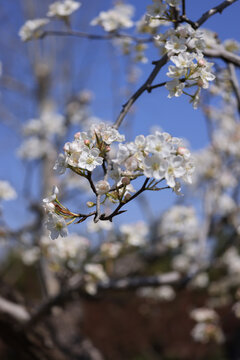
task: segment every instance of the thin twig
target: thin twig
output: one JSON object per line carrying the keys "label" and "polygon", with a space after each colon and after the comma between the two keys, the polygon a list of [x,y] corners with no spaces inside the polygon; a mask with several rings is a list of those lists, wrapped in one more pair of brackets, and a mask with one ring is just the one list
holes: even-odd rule
{"label": "thin twig", "polygon": [[88,173],[86,177],[89,182],[90,186],[92,190],[96,196],[98,195],[94,184],[92,180],[91,172],[89,170]]}
{"label": "thin twig", "polygon": [[104,214],[101,215],[100,220],[107,220],[112,221],[112,218],[121,213],[125,211],[120,211],[121,208],[125,205],[131,201],[139,195],[144,191],[146,190],[146,186],[149,180],[149,178],[146,178],[141,188],[134,194],[130,197],[130,199],[123,201],[125,202],[120,201],[119,205],[116,208],[111,214],[107,216]]}
{"label": "thin twig", "polygon": [[182,0],[182,16],[185,16],[186,14],[185,1],[186,0]]}
{"label": "thin twig", "polygon": [[217,6],[213,8],[212,8],[203,14],[195,23],[195,28],[197,28],[199,27],[211,17],[215,14],[218,13],[220,13],[221,14],[224,9],[231,5],[238,0],[226,0]]}
{"label": "thin twig", "polygon": [[150,92],[155,89],[166,85],[167,82],[166,81],[155,85],[149,86],[148,85],[147,91],[148,93],[152,93]]}
{"label": "thin twig", "polygon": [[165,55],[159,60],[154,63],[155,66],[153,70],[145,82],[131,97],[123,106],[122,110],[119,115],[115,123],[114,122],[114,126],[117,130],[121,124],[123,120],[136,100],[146,91],[148,91],[149,88],[157,75],[162,67],[166,64],[168,60],[171,55],[171,53]]}
{"label": "thin twig", "polygon": [[96,213],[94,218],[94,222],[97,223],[99,220],[101,215],[100,211],[101,203],[101,196],[99,193],[96,198]]}
{"label": "thin twig", "polygon": [[113,32],[114,33],[104,35],[92,34],[87,33],[79,31],[70,30],[70,31],[50,30],[43,32],[40,37],[42,39],[48,36],[70,36],[84,38],[92,40],[110,40],[116,38],[130,39],[138,43],[145,43],[152,42],[153,38],[152,37],[146,38],[139,38],[131,35]]}

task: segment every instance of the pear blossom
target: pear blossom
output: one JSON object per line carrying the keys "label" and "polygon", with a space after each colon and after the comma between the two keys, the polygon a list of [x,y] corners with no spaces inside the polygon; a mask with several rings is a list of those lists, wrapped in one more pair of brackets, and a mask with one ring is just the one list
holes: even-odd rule
{"label": "pear blossom", "polygon": [[88,239],[84,237],[74,233],[68,235],[68,239],[60,238],[55,242],[47,241],[50,238],[44,239],[46,238],[41,238],[41,246],[46,254],[51,263],[59,265],[64,265],[62,264],[67,263],[68,267],[75,269],[79,266],[86,256],[89,248],[89,243]]}
{"label": "pear blossom", "polygon": [[17,196],[17,194],[14,188],[10,185],[8,181],[0,180],[0,200],[12,200],[16,198]]}
{"label": "pear blossom", "polygon": [[160,0],[154,0],[154,3],[151,5],[147,6],[147,14],[150,15],[150,19],[152,17],[161,17],[163,15],[167,8],[166,4],[162,3],[162,1]]}
{"label": "pear blossom", "polygon": [[39,19],[35,19],[26,21],[24,25],[20,28],[19,33],[21,40],[25,42],[31,40],[35,38],[39,38],[42,34],[42,27],[49,23],[49,20],[45,18],[41,18]]}
{"label": "pear blossom", "polygon": [[106,274],[102,265],[101,264],[89,263],[84,266],[84,268],[85,272],[89,275],[91,276],[92,280],[96,281],[107,282],[108,280],[107,274]]}
{"label": "pear blossom", "polygon": [[54,213],[51,213],[51,211],[48,215],[48,219],[46,223],[46,226],[49,231],[50,231],[50,235],[51,239],[55,240],[56,239],[60,236],[63,237],[67,237],[68,234],[67,225],[64,219],[60,216]]}
{"label": "pear blossom", "polygon": [[21,257],[22,260],[25,265],[30,266],[37,262],[40,256],[40,249],[38,247],[34,246],[34,247],[28,249],[22,252]]}
{"label": "pear blossom", "polygon": [[96,189],[98,194],[101,195],[106,194],[110,189],[110,184],[105,180],[101,180],[96,183]]}
{"label": "pear blossom", "polygon": [[166,0],[166,3],[171,6],[177,8],[175,9],[179,9],[180,0]]}
{"label": "pear blossom", "polygon": [[165,176],[166,182],[170,187],[174,187],[176,183],[174,178],[178,178],[183,176],[184,175],[186,171],[184,167],[184,162],[182,157],[178,155],[169,159],[169,160],[166,166]]}
{"label": "pear blossom", "polygon": [[120,226],[120,232],[125,236],[125,240],[128,246],[144,246],[146,243],[146,238],[148,234],[149,230],[146,224],[146,223],[141,221],[136,223],[130,224],[125,224]]}
{"label": "pear blossom", "polygon": [[178,53],[183,52],[187,50],[186,41],[186,40],[182,38],[178,38],[177,36],[171,36],[169,40],[166,42],[165,47],[168,51],[172,51],[176,53]]}
{"label": "pear blossom", "polygon": [[48,17],[57,17],[62,18],[70,16],[70,15],[78,9],[81,5],[81,3],[73,0],[64,0],[62,1],[57,1],[53,3],[49,6],[49,10],[47,14]]}
{"label": "pear blossom", "polygon": [[212,340],[213,340],[218,343],[223,343],[225,339],[224,335],[222,331],[219,327],[218,325],[210,323],[200,323],[196,324],[191,333],[192,336],[195,341],[205,344]]}
{"label": "pear blossom", "polygon": [[187,68],[191,67],[192,62],[195,57],[195,55],[194,53],[182,52],[184,53],[180,53],[176,56],[171,56],[170,59],[178,68]]}
{"label": "pear blossom", "polygon": [[130,5],[121,3],[117,3],[114,8],[107,11],[101,11],[98,17],[94,18],[91,22],[90,24],[94,26],[99,25],[103,27],[105,31],[111,32],[121,28],[129,28],[133,26],[133,21],[132,23],[131,16],[133,15],[134,11],[134,7]]}
{"label": "pear blossom", "polygon": [[67,158],[65,155],[61,154],[59,154],[57,159],[55,163],[53,168],[56,172],[60,174],[64,174],[68,165]]}
{"label": "pear blossom", "polygon": [[43,199],[44,207],[46,211],[50,212],[54,212],[55,208],[54,202],[57,198],[58,193],[59,195],[59,190],[57,186],[54,186],[53,188],[52,195],[50,195],[50,196]]}
{"label": "pear blossom", "polygon": [[183,82],[181,82],[177,79],[175,79],[166,83],[166,87],[169,91],[169,93],[168,98],[172,98],[173,96],[180,97],[178,96],[182,95],[184,87],[185,87],[185,83]]}
{"label": "pear blossom", "polygon": [[120,134],[117,129],[113,128],[111,125],[104,123],[101,122],[100,124],[93,124],[90,128],[89,134],[90,133],[92,137],[95,137],[96,135],[101,139],[107,144],[109,145],[116,141],[118,142],[122,142],[125,140],[125,136]]}
{"label": "pear blossom", "polygon": [[167,164],[166,162],[160,154],[154,154],[153,156],[149,157],[146,158],[144,162],[144,175],[149,178],[153,177],[158,180],[162,179],[164,178]]}
{"label": "pear blossom", "polygon": [[50,153],[54,152],[54,150],[52,144],[47,140],[41,139],[35,136],[31,136],[33,137],[28,138],[23,142],[18,150],[18,153],[19,157],[30,160],[40,159],[47,155]]}
{"label": "pear blossom", "polygon": [[86,148],[83,149],[78,160],[78,167],[89,171],[93,171],[96,167],[97,166],[102,165],[103,161],[103,158],[99,156],[100,151],[98,150],[100,149],[94,148],[90,149],[86,147]]}
{"label": "pear blossom", "polygon": [[171,149],[172,151],[171,144],[168,142],[167,142],[163,134],[157,131],[154,135],[148,135],[147,138],[147,143],[146,150],[155,154],[159,153],[160,154],[164,157],[166,157],[170,155]]}

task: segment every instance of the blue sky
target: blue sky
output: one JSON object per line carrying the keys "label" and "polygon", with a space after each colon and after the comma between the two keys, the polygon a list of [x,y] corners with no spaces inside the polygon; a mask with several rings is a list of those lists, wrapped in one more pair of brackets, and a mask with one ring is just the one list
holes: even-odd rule
{"label": "blue sky", "polygon": [[[46,60],[48,51],[54,51],[53,69],[55,69],[53,81],[52,94],[56,101],[58,112],[63,112],[66,96],[85,88],[94,92],[94,100],[92,106],[93,114],[105,120],[114,121],[127,98],[123,91],[126,86],[126,72],[127,60],[120,57],[118,52],[114,50],[110,43],[106,41],[93,41],[76,38],[43,39],[37,46],[40,56]],[[16,150],[20,143],[20,125],[30,118],[37,116],[38,112],[33,93],[34,86],[32,74],[32,66],[27,55],[33,51],[36,43],[22,44],[18,36],[18,30],[28,17],[33,18],[44,16],[51,1],[45,0],[41,1],[33,0],[27,4],[36,5],[23,10],[20,2],[15,0],[0,3],[2,22],[0,29],[1,33],[1,49],[0,60],[2,61],[4,74],[14,77],[30,89],[29,95],[23,95],[0,88],[3,109],[0,114],[0,146],[1,156],[0,179],[7,179],[20,192],[23,187],[26,169],[22,162],[15,156]],[[208,142],[204,118],[199,110],[193,110],[186,97],[168,99],[166,90],[163,88],[154,90],[151,94],[145,94],[138,99],[133,116],[127,116],[120,131],[124,132],[128,124],[127,137],[131,141],[136,135],[141,134],[147,135],[151,127],[156,125],[175,136],[187,138],[192,150],[200,149],[205,146]],[[225,10],[221,15],[217,14],[207,21],[204,26],[216,32],[221,40],[232,38],[239,40],[239,29],[240,1]],[[73,17],[73,29],[96,33],[104,33],[99,27],[89,27],[89,23],[100,11],[109,9],[112,5],[112,1],[106,0],[82,0],[82,7]],[[10,225],[16,227],[26,220],[28,215],[21,197],[16,202],[4,203],[5,215]],[[169,191],[160,193],[146,194],[154,214],[158,214],[177,198]],[[195,21],[203,12],[221,2],[214,0],[193,1],[186,0],[186,9],[188,17]],[[145,81],[152,69],[151,61],[159,59],[156,49],[148,49],[149,64],[139,65],[141,72],[140,80],[129,89],[133,92]],[[137,205],[130,204],[127,213],[118,218],[118,222],[143,220],[144,215]],[[152,4],[150,0],[127,1],[136,7],[135,20],[139,19],[145,12],[147,5]],[[65,62],[65,70],[70,74],[63,86],[58,73],[64,68],[58,66],[59,61]],[[35,197],[38,193],[38,179],[39,173],[36,168],[32,187]],[[163,71],[156,79],[156,83],[166,80],[166,76]]]}

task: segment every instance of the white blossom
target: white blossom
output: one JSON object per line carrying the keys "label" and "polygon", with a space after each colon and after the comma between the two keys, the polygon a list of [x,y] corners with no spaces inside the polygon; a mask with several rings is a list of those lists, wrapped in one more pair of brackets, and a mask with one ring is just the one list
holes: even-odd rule
{"label": "white blossom", "polygon": [[183,90],[185,86],[184,82],[181,82],[177,79],[175,79],[166,83],[166,87],[169,91],[169,93],[168,97],[170,98],[174,96],[178,97],[183,94]]}
{"label": "white blossom", "polygon": [[42,27],[44,27],[48,22],[49,24],[49,20],[45,18],[40,18],[42,19],[35,19],[26,21],[26,23],[20,28],[19,32],[19,36],[20,36],[22,41],[27,41],[31,40],[35,38],[39,38],[41,36],[42,32]]}
{"label": "white blossom", "polygon": [[33,248],[27,249],[22,252],[21,257],[22,260],[25,265],[30,266],[36,263],[40,256],[40,251],[39,247],[34,246]]}
{"label": "white blossom", "polygon": [[101,195],[106,194],[110,189],[110,184],[105,180],[101,180],[96,183],[96,189],[98,194]]}
{"label": "white blossom", "polygon": [[64,0],[62,1],[57,1],[53,3],[49,6],[49,10],[47,14],[48,17],[57,17],[62,18],[70,16],[70,15],[78,9],[81,5],[81,3],[73,0]]}
{"label": "white blossom", "polygon": [[78,167],[89,171],[93,171],[96,167],[97,166],[102,165],[103,161],[103,158],[99,156],[100,151],[96,148],[90,149],[86,147],[85,147],[81,153],[79,158],[78,161]]}
{"label": "white blossom", "polygon": [[59,154],[57,159],[55,163],[53,168],[56,172],[60,174],[64,174],[68,165],[67,158],[65,155],[61,154]]}
{"label": "white blossom", "polygon": [[[162,3],[162,1],[160,0],[154,0],[154,3],[151,5],[147,6],[147,14],[151,16],[149,17],[151,20],[151,17],[161,17],[163,15],[167,8],[166,4]],[[151,22],[150,20],[149,24]]]}
{"label": "white blossom", "polygon": [[56,214],[50,212],[48,215],[48,219],[46,223],[46,226],[49,231],[50,231],[50,236],[52,240],[56,239],[60,236],[62,237],[66,237],[68,234],[67,225],[64,219],[60,216]]}
{"label": "white blossom", "polygon": [[17,194],[14,188],[10,185],[8,181],[0,180],[0,200],[12,200],[16,198],[17,196]]}
{"label": "white blossom", "polygon": [[184,167],[184,162],[183,158],[179,155],[175,156],[170,158],[165,166],[166,168],[165,175],[166,183],[171,187],[175,187],[176,183],[175,178],[177,178],[182,177],[185,173],[186,171]]}
{"label": "white blossom", "polygon": [[144,162],[144,175],[149,178],[153,177],[158,180],[163,179],[165,174],[166,168],[167,163],[166,162],[160,154],[154,154],[153,156],[149,157],[146,158]]}
{"label": "white blossom", "polygon": [[146,243],[146,237],[149,231],[147,225],[143,222],[136,222],[138,223],[130,224],[124,224],[120,226],[120,231],[125,237],[126,244],[130,246],[135,246],[139,247],[140,246],[144,246]]}
{"label": "white blossom", "polygon": [[132,14],[133,16],[134,10],[133,6],[127,4],[117,3],[114,8],[107,11],[101,11],[99,15],[91,21],[90,25],[99,25],[103,27],[105,31],[111,32],[121,28],[129,28],[133,26],[133,23],[131,19]]}
{"label": "white blossom", "polygon": [[176,53],[178,53],[183,52],[187,50],[186,41],[186,40],[182,38],[178,38],[177,36],[171,36],[169,40],[166,42],[165,47],[168,51],[172,51]]}

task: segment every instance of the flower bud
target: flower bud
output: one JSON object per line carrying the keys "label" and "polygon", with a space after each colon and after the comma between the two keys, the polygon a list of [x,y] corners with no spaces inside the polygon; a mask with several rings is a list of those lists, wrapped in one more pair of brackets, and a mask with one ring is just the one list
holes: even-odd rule
{"label": "flower bud", "polygon": [[183,147],[179,146],[181,147],[178,147],[177,152],[177,154],[182,155],[184,155],[188,153],[189,152],[187,148]]}
{"label": "flower bud", "polygon": [[90,145],[90,140],[86,139],[85,138],[84,143],[87,147],[88,146]]}
{"label": "flower bud", "polygon": [[130,192],[129,194],[128,192],[125,196],[125,201],[126,201],[130,200],[131,196]]}
{"label": "flower bud", "polygon": [[206,63],[204,59],[199,59],[198,62],[198,66],[203,67],[207,64]]}
{"label": "flower bud", "polygon": [[199,79],[197,83],[197,84],[199,87],[203,87],[204,84],[202,79]]}
{"label": "flower bud", "polygon": [[121,179],[122,184],[125,186],[129,185],[130,183],[130,179],[127,177],[125,177]]}
{"label": "flower bud", "polygon": [[105,180],[101,180],[97,182],[96,187],[97,193],[100,195],[106,194],[110,189],[110,184]]}
{"label": "flower bud", "polygon": [[80,138],[80,136],[81,132],[77,132],[76,134],[75,132],[74,138],[76,139]]}

